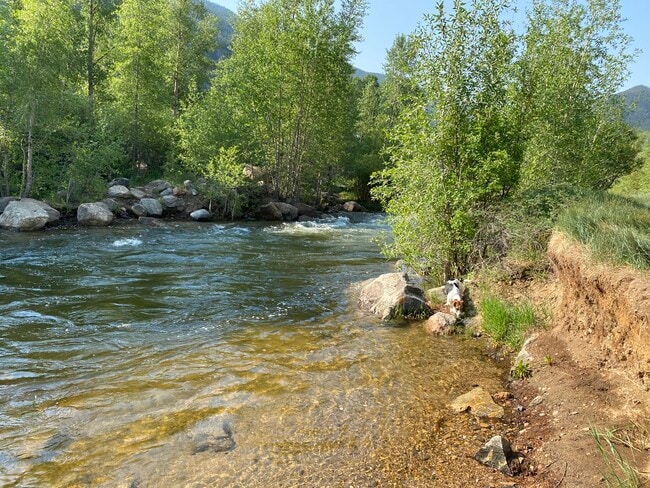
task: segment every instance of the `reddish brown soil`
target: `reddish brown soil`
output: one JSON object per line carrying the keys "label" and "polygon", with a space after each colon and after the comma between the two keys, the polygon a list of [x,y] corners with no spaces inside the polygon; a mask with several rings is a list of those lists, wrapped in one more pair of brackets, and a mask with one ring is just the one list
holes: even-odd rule
{"label": "reddish brown soil", "polygon": [[512,298],[524,297],[549,313],[550,325],[525,347],[531,355],[532,377],[511,382],[509,388],[514,397],[505,401],[508,422],[519,429],[512,442],[514,449],[525,454],[521,475],[515,481],[519,487],[593,487],[606,486],[608,480],[619,486],[613,477],[615,472],[622,477],[620,470],[608,467],[591,432],[617,429],[618,441],[614,445],[618,453],[638,470],[641,487],[646,485],[650,471],[650,345],[650,274],[621,267],[604,266],[593,261],[585,249],[560,235],[555,235],[549,246],[549,256],[554,272],[540,279],[521,279],[503,284],[502,292]]}

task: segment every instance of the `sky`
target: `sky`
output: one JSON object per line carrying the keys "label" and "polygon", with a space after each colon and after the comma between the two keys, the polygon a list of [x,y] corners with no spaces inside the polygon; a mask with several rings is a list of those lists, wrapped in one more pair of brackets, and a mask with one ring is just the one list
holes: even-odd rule
{"label": "sky", "polygon": [[[408,34],[414,31],[425,15],[434,11],[437,0],[368,0],[368,8],[362,31],[363,41],[356,46],[358,53],[352,61],[353,66],[369,72],[382,73],[387,51],[398,34]],[[630,67],[631,75],[622,90],[641,84],[650,86],[650,0],[621,0],[624,31],[633,38],[633,48],[640,51],[634,63]],[[236,12],[238,0],[211,0]],[[516,0],[521,12],[531,5],[531,0]]]}

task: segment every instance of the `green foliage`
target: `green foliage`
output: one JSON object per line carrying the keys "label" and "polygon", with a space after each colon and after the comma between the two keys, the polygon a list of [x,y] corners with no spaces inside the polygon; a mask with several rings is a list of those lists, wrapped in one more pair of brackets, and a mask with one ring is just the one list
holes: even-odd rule
{"label": "green foliage", "polygon": [[650,196],[650,132],[639,132],[638,144],[640,148],[639,158],[642,162],[642,166],[628,174],[619,178],[612,188],[612,192],[625,196],[631,196],[638,195],[642,197],[645,194]]}
{"label": "green foliage", "polygon": [[475,2],[473,11],[466,9],[462,2],[456,1],[451,14],[447,15],[441,2],[438,10],[412,39],[418,48],[412,82],[421,89],[407,104],[407,109],[400,114],[398,122],[391,128],[389,154],[393,165],[375,176],[373,194],[386,206],[395,236],[394,242],[387,250],[391,255],[400,256],[411,266],[419,270],[447,276],[462,274],[468,270],[468,259],[479,223],[477,210],[492,202],[504,197],[516,183],[521,149],[512,120],[513,110],[507,95],[510,89],[514,42],[513,33],[500,21],[508,2]]}
{"label": "green foliage", "polygon": [[532,370],[529,365],[521,360],[519,360],[513,367],[511,371],[511,375],[516,379],[524,379],[532,376]]}
{"label": "green foliage", "polygon": [[606,262],[629,265],[641,270],[650,269],[650,207],[639,202],[605,192],[593,192],[580,202],[568,208],[559,217],[557,223],[558,228],[577,241],[587,245],[596,258]]}
{"label": "green foliage", "polygon": [[535,312],[533,307],[529,303],[513,304],[496,297],[489,296],[480,301],[480,313],[482,317],[482,326],[486,333],[498,344],[505,345],[513,350],[519,349],[523,343],[525,333],[536,324]]}

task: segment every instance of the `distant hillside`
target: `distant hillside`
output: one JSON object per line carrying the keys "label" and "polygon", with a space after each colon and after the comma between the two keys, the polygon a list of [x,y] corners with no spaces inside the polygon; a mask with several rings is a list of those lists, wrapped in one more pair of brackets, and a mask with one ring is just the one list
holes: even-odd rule
{"label": "distant hillside", "polygon": [[[231,52],[229,48],[233,34],[233,22],[236,16],[235,12],[232,11],[227,8],[207,0],[204,3],[207,10],[219,19],[218,27],[219,29],[219,42],[220,48],[212,54],[213,59],[217,60],[230,55]],[[385,74],[368,72],[355,67],[355,76],[361,78],[367,75],[375,75],[380,83],[385,79]]]}
{"label": "distant hillside", "polygon": [[627,108],[626,115],[626,121],[632,126],[641,130],[650,131],[650,88],[644,85],[639,85],[618,94],[625,99],[625,104]]}
{"label": "distant hillside", "polygon": [[205,1],[204,4],[207,10],[218,18],[218,29],[219,33],[218,38],[220,48],[210,55],[215,59],[220,59],[229,56],[231,52],[229,47],[233,36],[233,27],[232,25],[236,14],[227,8],[210,1]]}

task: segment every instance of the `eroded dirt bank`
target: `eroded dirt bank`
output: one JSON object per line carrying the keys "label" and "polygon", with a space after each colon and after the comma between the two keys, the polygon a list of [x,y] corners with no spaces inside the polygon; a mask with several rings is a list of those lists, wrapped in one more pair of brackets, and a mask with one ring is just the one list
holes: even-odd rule
{"label": "eroded dirt bank", "polygon": [[522,427],[515,439],[514,448],[526,454],[524,470],[529,475],[519,479],[520,486],[577,487],[605,487],[608,479],[618,486],[613,477],[618,468],[614,453],[605,446],[614,470],[606,464],[605,458],[599,451],[592,432],[617,431],[614,446],[624,459],[637,468],[642,482],[648,479],[644,474],[650,472],[650,330],[650,274],[626,268],[600,264],[591,259],[586,249],[558,233],[551,238],[548,254],[555,272],[545,283],[524,284],[523,295],[533,299],[537,305],[547,307],[552,318],[551,326],[527,346],[533,371],[532,378],[512,382],[511,416]]}

